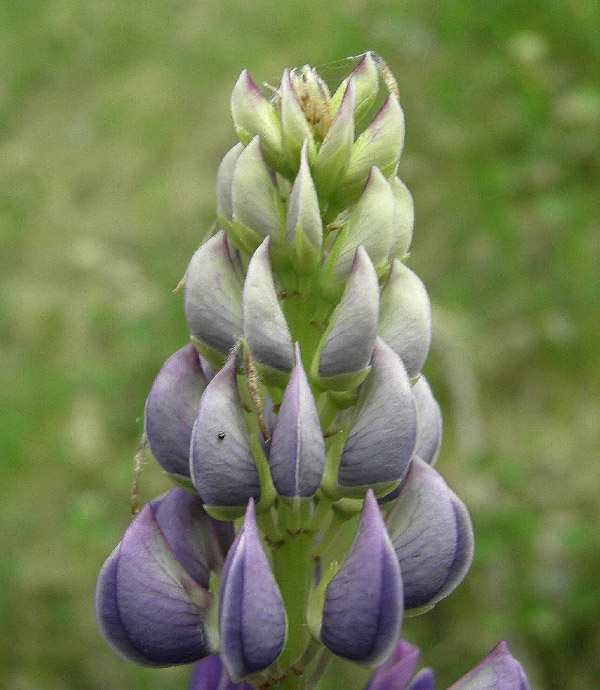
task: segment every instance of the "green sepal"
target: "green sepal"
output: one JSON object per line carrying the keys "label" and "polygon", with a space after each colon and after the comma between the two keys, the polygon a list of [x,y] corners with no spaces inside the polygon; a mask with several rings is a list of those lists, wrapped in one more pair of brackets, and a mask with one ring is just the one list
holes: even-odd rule
{"label": "green sepal", "polygon": [[163,474],[167,476],[175,485],[179,487],[190,493],[198,495],[198,493],[193,485],[191,479],[187,476],[176,473],[171,473],[163,470]]}
{"label": "green sepal", "polygon": [[308,628],[311,634],[315,639],[320,640],[320,635],[322,623],[323,611],[326,595],[327,587],[340,568],[342,561],[332,560],[324,570],[317,586],[311,594],[308,602],[307,611],[307,622]]}
{"label": "green sepal", "polygon": [[318,359],[315,358],[311,367],[311,381],[318,390],[325,391],[330,391],[347,392],[354,391],[364,380],[368,375],[371,370],[370,365],[356,372],[352,372],[328,377],[322,377],[318,375]]}
{"label": "green sepal", "polygon": [[198,353],[207,359],[211,365],[217,369],[221,369],[227,357],[227,353],[223,353],[216,349],[203,343],[198,339],[191,335],[191,340]]}
{"label": "green sepal", "polygon": [[205,504],[204,507],[205,511],[212,517],[218,520],[225,521],[231,521],[244,516],[246,510],[246,506],[212,506]]}

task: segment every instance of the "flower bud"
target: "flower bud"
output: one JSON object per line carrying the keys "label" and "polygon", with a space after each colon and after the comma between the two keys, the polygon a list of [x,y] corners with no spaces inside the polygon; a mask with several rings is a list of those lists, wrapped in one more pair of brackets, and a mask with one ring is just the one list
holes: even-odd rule
{"label": "flower bud", "polygon": [[233,213],[232,190],[234,170],[238,160],[245,147],[239,142],[224,156],[219,166],[216,178],[216,210],[219,222],[224,225],[228,225],[231,221]]}
{"label": "flower bud", "polygon": [[331,202],[334,207],[341,209],[345,208],[356,201],[362,190],[372,167],[377,166],[385,177],[389,178],[394,175],[400,158],[404,139],[404,116],[398,100],[394,94],[389,95],[367,128],[354,143],[349,163],[344,177],[333,196]]}
{"label": "flower bud", "polygon": [[318,379],[321,386],[329,388],[355,388],[362,380],[366,374],[377,335],[379,302],[379,285],[375,269],[365,249],[360,245],[355,253],[347,282],[340,302],[333,314],[313,360],[318,363],[318,369],[313,374],[313,378]]}
{"label": "flower bud", "polygon": [[283,72],[280,88],[281,108],[281,122],[284,152],[289,170],[297,170],[300,157],[300,152],[306,140],[308,148],[307,153],[310,161],[314,159],[316,152],[313,131],[299,102],[297,94],[291,79],[289,70],[286,68]]}
{"label": "flower bud", "polygon": [[183,298],[186,321],[192,337],[198,342],[198,347],[211,363],[221,366],[224,356],[235,344],[242,334],[241,319],[241,305],[242,285],[232,262],[225,231],[221,230],[215,235],[207,240],[195,253],[189,263],[184,279]]}
{"label": "flower bud", "polygon": [[253,690],[252,686],[245,681],[241,683],[233,683],[230,678],[223,664],[219,655],[215,655],[200,661],[195,665],[191,675],[188,690]]}
{"label": "flower bud", "polygon": [[314,495],[320,485],[325,461],[325,445],[315,402],[301,361],[299,344],[295,344],[295,365],[284,393],[272,436],[269,461],[274,484],[279,495],[308,497]]}
{"label": "flower bud", "polygon": [[189,477],[189,454],[190,440],[200,398],[207,384],[207,380],[203,372],[200,356],[192,343],[188,343],[171,356],[161,368],[152,385],[146,401],[144,418],[145,434],[152,453],[163,469],[172,474]]}
{"label": "flower bud", "polygon": [[236,381],[236,355],[232,353],[224,366],[209,383],[200,400],[190,446],[190,473],[193,484],[205,503],[211,506],[236,506],[245,505],[249,497],[256,497],[260,495],[259,475],[252,452]]}
{"label": "flower bud", "polygon": [[288,326],[277,296],[270,263],[270,240],[268,236],[255,251],[248,265],[242,296],[242,315],[244,335],[253,358],[261,365],[280,372],[288,372],[292,369],[294,362],[293,344]]}
{"label": "flower bud", "polygon": [[269,161],[275,162],[281,159],[283,150],[281,136],[281,123],[279,113],[261,92],[248,74],[247,70],[243,70],[238,79],[231,94],[231,112],[236,132],[242,143],[246,145],[258,134],[261,138],[264,154]]}
{"label": "flower bud", "polygon": [[425,362],[430,348],[432,327],[430,301],[425,287],[419,277],[399,260],[395,259],[386,283],[383,288],[380,295],[379,335],[402,359],[411,378],[418,375]]}
{"label": "flower bud", "polygon": [[406,256],[410,247],[412,239],[414,224],[414,205],[412,197],[407,187],[398,177],[394,177],[390,182],[394,196],[395,206],[395,210],[393,228],[393,238],[389,256],[390,260],[397,258],[401,259]]}
{"label": "flower bud", "polygon": [[239,245],[249,253],[253,253],[266,236],[271,236],[273,244],[282,245],[285,209],[276,187],[273,173],[266,165],[262,150],[260,137],[256,136],[240,154],[233,173],[232,194],[233,219],[232,232]]}
{"label": "flower bud", "polygon": [[412,388],[417,408],[418,432],[417,443],[414,454],[432,466],[437,460],[440,451],[442,436],[442,416],[440,408],[433,395],[427,380],[422,374]]}
{"label": "flower bud", "polygon": [[342,82],[336,91],[331,102],[332,112],[336,113],[340,107],[348,84],[351,80],[354,81],[355,87],[354,119],[357,123],[364,116],[373,104],[377,95],[379,87],[379,72],[372,55],[369,50],[362,57],[347,79]]}
{"label": "flower bud", "polygon": [[326,588],[319,638],[334,653],[357,662],[369,665],[379,665],[391,652],[399,636],[403,611],[402,580],[399,566],[376,500],[370,488],[366,495],[356,532],[348,554],[340,568]]}
{"label": "flower bud", "polygon": [[400,359],[381,339],[377,338],[371,362],[372,371],[361,388],[350,431],[345,442],[341,455],[338,473],[338,482],[345,487],[372,486],[379,483],[398,481],[406,472],[415,446],[417,435],[417,416],[415,403],[407,373]]}
{"label": "flower bud", "polygon": [[451,686],[448,690],[531,690],[530,685],[521,664],[512,656],[506,642],[500,641],[484,659],[459,680]]}
{"label": "flower bud", "polygon": [[295,269],[301,274],[310,274],[321,259],[321,251],[323,236],[323,228],[317,193],[311,175],[307,157],[307,142],[305,142],[301,154],[300,167],[290,193],[286,222],[285,232],[290,258]]}
{"label": "flower bud", "polygon": [[[100,570],[95,597],[95,611],[99,630],[106,642],[118,653],[132,662],[148,666],[165,666],[192,662],[214,653],[216,648],[214,636],[206,624],[212,597],[208,591],[207,571],[215,564],[215,558],[222,562],[220,547],[214,540],[213,522],[204,512],[199,498],[176,488],[145,505],[126,530],[120,544],[111,554]],[[183,529],[167,529],[173,521],[177,522]]]}
{"label": "flower bud", "polygon": [[399,494],[386,518],[389,533],[401,567],[404,589],[404,604],[406,609],[430,608],[453,591],[463,579],[470,566],[473,555],[473,533],[470,518],[465,506],[447,486],[439,474],[419,458],[414,457]]}
{"label": "flower bud", "polygon": [[220,583],[218,620],[221,658],[231,678],[236,681],[254,672],[264,669],[276,660],[285,645],[287,622],[282,598],[262,547],[255,519],[254,501],[250,499],[242,526],[227,556]]}
{"label": "flower bud", "polygon": [[353,146],[355,129],[354,125],[355,81],[352,76],[347,82],[338,111],[318,152],[313,169],[313,175],[316,187],[322,199],[327,199],[331,194],[333,190],[343,177],[349,162]]}
{"label": "flower bud", "polygon": [[419,649],[405,640],[400,639],[389,656],[382,665],[375,670],[364,690],[405,690],[406,687],[414,671],[419,655]]}

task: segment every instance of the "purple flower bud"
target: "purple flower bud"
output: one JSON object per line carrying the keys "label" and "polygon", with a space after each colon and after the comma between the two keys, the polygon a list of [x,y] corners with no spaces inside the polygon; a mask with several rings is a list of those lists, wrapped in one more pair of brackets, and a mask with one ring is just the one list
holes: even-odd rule
{"label": "purple flower bud", "polygon": [[320,346],[318,373],[320,377],[333,377],[362,371],[368,366],[377,335],[379,303],[379,286],[376,272],[365,249],[360,245],[355,253],[350,272],[341,300],[331,319]]}
{"label": "purple flower bud", "polygon": [[414,454],[432,466],[437,460],[440,450],[442,438],[442,416],[440,408],[433,395],[427,380],[422,374],[412,388],[417,408],[418,432],[417,443]]}
{"label": "purple flower bud", "polygon": [[354,126],[355,86],[355,79],[351,75],[343,92],[343,97],[336,115],[320,148],[315,161],[313,173],[315,184],[322,198],[328,198],[335,187],[341,180],[348,166],[354,140]]}
{"label": "purple flower bud", "polygon": [[218,620],[221,658],[231,678],[236,681],[256,671],[264,669],[276,660],[285,645],[287,622],[282,598],[262,547],[255,519],[254,501],[250,498],[243,524],[227,556],[220,583]]}
{"label": "purple flower bud", "polygon": [[216,523],[203,512],[200,499],[180,489],[175,488],[163,496],[145,505],[126,530],[120,544],[111,554],[100,570],[95,597],[95,610],[98,627],[107,644],[123,657],[140,665],[161,666],[189,663],[214,653],[216,646],[204,623],[213,597],[207,591],[209,569],[223,562],[222,541],[217,538]]}
{"label": "purple flower bud", "polygon": [[436,690],[435,677],[433,670],[428,668],[424,668],[418,673],[407,687],[407,690]]}
{"label": "purple flower bud", "polygon": [[501,641],[483,660],[458,681],[451,686],[448,690],[530,690],[530,685],[521,664],[512,656],[506,642]]}
{"label": "purple flower bud", "polygon": [[231,95],[231,112],[236,132],[241,141],[246,146],[255,135],[260,135],[263,145],[263,149],[268,160],[276,161],[282,157],[281,125],[280,117],[277,111],[261,92],[248,74],[247,70],[243,70],[238,78]]}
{"label": "purple flower bud", "polygon": [[190,451],[190,472],[193,484],[205,503],[210,505],[243,506],[251,496],[258,497],[260,493],[259,476],[255,461],[251,451],[250,442],[236,382],[236,355],[232,354],[224,366],[209,383],[200,400],[197,416],[192,435]]}
{"label": "purple flower bud", "polygon": [[188,343],[171,356],[161,368],[152,385],[145,406],[145,433],[152,453],[161,466],[170,473],[189,477],[189,451],[192,428],[196,418],[199,401],[207,383],[202,367],[201,357],[192,343]]}
{"label": "purple flower bud", "polygon": [[284,234],[285,209],[276,187],[272,171],[268,168],[263,155],[260,137],[256,136],[240,154],[234,170],[232,188],[233,223],[232,230],[235,237],[243,248],[252,254],[265,237],[270,236],[273,243],[279,245],[283,244]]}
{"label": "purple flower bud", "polygon": [[325,446],[315,402],[301,361],[299,344],[295,344],[295,365],[284,393],[272,436],[269,460],[274,485],[280,495],[310,497],[317,491],[322,478],[325,460]]}
{"label": "purple flower bud", "polygon": [[320,640],[336,654],[367,665],[378,665],[390,654],[399,636],[403,611],[402,580],[399,566],[373,491],[369,488],[365,498],[356,533],[347,556],[342,565],[327,587],[325,597],[320,635]]}
{"label": "purple flower bud", "polygon": [[389,656],[382,665],[375,670],[364,690],[404,690],[414,671],[419,655],[419,649],[405,640],[400,639]]}
{"label": "purple flower bud", "polygon": [[200,344],[208,348],[206,355],[213,353],[227,353],[241,336],[241,300],[242,286],[231,259],[225,231],[221,230],[207,241],[195,252],[186,270],[183,293],[185,317],[191,334]]}
{"label": "purple flower bud", "polygon": [[219,166],[216,178],[216,211],[221,223],[226,224],[230,223],[232,218],[233,213],[232,190],[234,170],[238,160],[244,148],[243,143],[237,143],[224,157]]}
{"label": "purple flower bud", "polygon": [[339,483],[343,486],[352,487],[373,485],[378,483],[399,480],[406,471],[413,453],[417,436],[417,412],[408,376],[400,359],[381,339],[377,338],[371,362],[372,370],[361,388],[352,425],[341,454],[338,476]]}
{"label": "purple flower bud", "polygon": [[383,288],[380,295],[379,336],[402,358],[411,378],[419,374],[429,352],[432,330],[430,301],[425,287],[417,275],[400,261],[395,259],[386,283]]}
{"label": "purple flower bud", "polygon": [[395,206],[393,239],[389,257],[390,259],[398,258],[402,259],[408,252],[412,239],[414,223],[414,205],[412,197],[407,187],[398,177],[394,177],[390,182],[394,194]]}
{"label": "purple flower bud", "polygon": [[311,175],[307,157],[307,143],[306,141],[301,153],[300,167],[292,188],[289,199],[285,231],[291,261],[298,272],[302,274],[309,274],[321,258],[321,249],[323,237],[323,228],[317,193]]}
{"label": "purple flower bud", "polygon": [[312,161],[316,152],[313,131],[301,107],[287,67],[283,72],[280,88],[281,104],[281,121],[284,151],[290,169],[297,169],[301,150],[305,141],[308,141],[308,158]]}
{"label": "purple flower bud", "polygon": [[352,80],[355,84],[355,89],[356,95],[354,107],[354,119],[358,122],[366,113],[372,105],[377,95],[379,87],[379,72],[374,60],[370,51],[367,51],[363,56],[351,73],[348,78],[343,81],[332,98],[332,112],[336,112],[341,101],[347,85]]}
{"label": "purple flower bud", "polygon": [[219,655],[215,655],[199,661],[194,667],[190,679],[188,690],[253,690],[252,686],[247,682],[237,683],[232,682],[223,664]]}
{"label": "purple flower bud", "polygon": [[279,371],[289,372],[293,368],[294,358],[293,345],[289,329],[278,299],[272,273],[269,255],[270,241],[268,236],[254,253],[249,263],[243,288],[242,305],[244,336],[253,357],[258,363]]}
{"label": "purple flower bud", "polygon": [[470,518],[465,506],[447,486],[441,476],[421,459],[414,457],[399,494],[386,518],[388,529],[401,567],[404,590],[404,603],[407,610],[433,605],[451,593],[464,577],[470,566],[473,555],[473,533]]}

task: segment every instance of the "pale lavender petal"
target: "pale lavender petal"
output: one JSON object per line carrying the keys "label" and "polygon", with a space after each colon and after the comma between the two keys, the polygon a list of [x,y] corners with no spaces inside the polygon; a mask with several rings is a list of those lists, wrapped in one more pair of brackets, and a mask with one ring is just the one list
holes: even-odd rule
{"label": "pale lavender petal", "polygon": [[434,465],[439,455],[442,438],[442,416],[440,407],[433,395],[427,380],[422,374],[412,388],[417,408],[418,432],[415,454],[430,465]]}
{"label": "pale lavender petal", "polygon": [[366,495],[356,533],[348,554],[341,567],[327,587],[324,606],[320,639],[334,653],[358,662],[370,665],[380,664],[391,652],[399,636],[403,612],[402,597],[402,581],[399,566],[376,500],[370,488]]}
{"label": "pale lavender petal", "polygon": [[530,690],[530,685],[521,664],[512,656],[506,642],[502,641],[477,665],[458,681],[451,686],[448,690]]}
{"label": "pale lavender petal", "polygon": [[232,354],[224,366],[214,377],[208,385],[200,401],[197,418],[192,435],[190,454],[190,474],[195,487],[205,503],[209,505],[244,505],[250,496],[258,497],[260,493],[258,470],[250,447],[250,442],[236,382],[236,355]]}
{"label": "pale lavender petal", "polygon": [[252,686],[247,682],[237,683],[232,682],[223,664],[219,655],[215,655],[200,661],[194,666],[190,680],[188,690],[253,690]]}
{"label": "pale lavender petal", "polygon": [[[436,690],[435,676],[433,670],[429,668],[425,668],[419,672],[408,686],[406,690]],[[396,690],[391,688],[390,688],[390,690]]]}
{"label": "pale lavender petal", "polygon": [[437,472],[423,461],[414,457],[399,494],[386,518],[388,528],[401,568],[404,587],[405,609],[413,609],[433,604],[448,595],[462,580],[470,565],[473,553],[473,536],[471,522],[464,505],[450,490]]}
{"label": "pale lavender petal", "polygon": [[417,434],[417,420],[415,403],[407,373],[400,359],[381,339],[377,338],[372,358],[372,370],[361,389],[357,406],[358,412],[342,451],[338,475],[339,483],[344,486],[362,486],[400,479],[406,471],[414,450]]}
{"label": "pale lavender petal", "polygon": [[325,462],[325,445],[316,405],[301,361],[299,344],[295,344],[295,365],[284,393],[272,437],[269,460],[274,485],[281,496],[313,496],[320,484]]}
{"label": "pale lavender petal", "polygon": [[219,217],[224,221],[230,222],[233,214],[232,190],[233,177],[235,166],[244,147],[242,143],[237,143],[224,157],[219,166],[216,178],[216,210]]}
{"label": "pale lavender petal", "polygon": [[382,665],[375,670],[364,690],[404,690],[408,682],[412,675],[419,656],[419,649],[405,640],[400,639],[392,652]]}
{"label": "pale lavender petal", "polygon": [[398,177],[394,177],[390,182],[394,194],[395,206],[393,239],[390,251],[390,260],[396,257],[402,259],[408,252],[412,239],[414,223],[414,205],[412,197],[407,187]]}
{"label": "pale lavender petal", "polygon": [[190,440],[200,398],[207,384],[207,380],[203,372],[201,359],[192,343],[188,343],[171,356],[161,368],[152,385],[145,406],[145,433],[152,453],[161,466],[168,472],[189,476],[189,452]]}
{"label": "pale lavender petal", "polygon": [[219,629],[221,658],[231,678],[236,681],[251,673],[265,668],[275,661],[283,649],[286,633],[286,617],[282,598],[262,547],[255,519],[254,501],[250,499],[244,522],[229,552],[222,574],[219,595]]}
{"label": "pale lavender petal", "polygon": [[220,231],[204,243],[194,254],[187,268],[184,281],[183,296],[185,316],[191,335],[204,344],[222,353],[227,353],[241,336],[241,302],[242,286],[232,262],[224,229]]}

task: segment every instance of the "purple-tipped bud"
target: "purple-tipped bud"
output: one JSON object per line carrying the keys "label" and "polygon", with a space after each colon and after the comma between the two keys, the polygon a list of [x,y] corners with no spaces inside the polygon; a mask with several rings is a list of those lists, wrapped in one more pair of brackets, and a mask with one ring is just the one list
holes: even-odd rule
{"label": "purple-tipped bud", "polygon": [[429,668],[424,668],[414,678],[408,686],[406,690],[436,690],[435,676],[433,670]]}
{"label": "purple-tipped bud", "polygon": [[399,636],[403,610],[402,581],[399,566],[376,500],[370,488],[366,495],[357,530],[348,554],[341,567],[328,585],[326,591],[319,639],[334,653],[357,662],[369,665],[378,665],[390,654]]}
{"label": "purple-tipped bud", "polygon": [[415,273],[395,258],[388,279],[381,292],[380,298],[379,335],[402,359],[411,378],[419,374],[425,362],[430,348],[432,331],[430,302],[425,286]]}
{"label": "purple-tipped bud", "polygon": [[262,150],[260,137],[256,136],[241,153],[234,169],[232,186],[233,232],[236,238],[246,251],[252,253],[266,236],[270,236],[274,244],[283,243],[283,232],[285,213],[283,203],[278,193],[271,170],[267,167]]}
{"label": "purple-tipped bud", "polygon": [[216,178],[216,209],[217,215],[221,223],[225,224],[231,222],[233,211],[232,190],[234,170],[238,160],[244,148],[243,143],[237,143],[224,157],[219,166]]}
{"label": "purple-tipped bud", "polygon": [[265,154],[269,161],[277,161],[282,156],[281,126],[280,117],[277,111],[261,92],[248,74],[247,70],[243,70],[238,78],[231,95],[231,112],[236,132],[241,141],[246,146],[255,135],[260,135],[262,141]]}
{"label": "purple-tipped bud", "polygon": [[272,273],[269,254],[270,246],[269,238],[266,238],[254,253],[248,265],[243,289],[242,308],[244,336],[253,357],[258,363],[279,371],[289,372],[293,368],[294,358],[293,345],[289,329],[278,299]]}
{"label": "purple-tipped bud", "polygon": [[364,690],[405,690],[406,687],[414,671],[419,655],[419,648],[411,644],[404,639],[400,639],[389,656],[382,665],[375,670]]}
{"label": "purple-tipped bud", "polygon": [[215,655],[199,661],[194,667],[190,679],[188,690],[253,690],[252,686],[247,682],[235,683],[231,680],[227,671],[223,664],[219,655]]}
{"label": "purple-tipped bud", "polygon": [[342,486],[352,487],[373,485],[379,483],[399,480],[406,472],[415,447],[417,435],[417,411],[408,376],[400,359],[381,339],[377,338],[371,362],[372,370],[361,389],[353,423],[342,451],[337,479]]}
{"label": "purple-tipped bud", "polygon": [[[208,570],[223,560],[213,522],[202,510],[200,499],[177,489],[173,489],[162,497],[144,506],[126,530],[120,544],[111,554],[100,570],[95,597],[95,610],[98,627],[107,644],[123,657],[135,663],[150,666],[165,666],[192,662],[214,653],[217,645],[204,624],[213,597],[208,592]],[[173,529],[174,522],[182,529]]]}
{"label": "purple-tipped bud", "polygon": [[245,505],[249,497],[256,497],[260,495],[259,475],[252,452],[236,381],[236,355],[232,354],[224,366],[209,383],[200,400],[197,416],[192,435],[190,451],[190,471],[192,482],[205,503],[209,505],[238,506]]}
{"label": "purple-tipped bud", "polygon": [[295,365],[284,393],[272,437],[269,460],[274,485],[280,495],[308,497],[314,495],[320,484],[325,462],[325,446],[315,402],[301,361],[299,344],[295,344]]}
{"label": "purple-tipped bud", "polygon": [[376,271],[365,248],[360,245],[355,253],[350,272],[341,300],[332,317],[323,338],[319,355],[318,376],[323,377],[332,377],[362,371],[368,366],[377,335],[379,303],[379,286]]}
{"label": "purple-tipped bud", "polygon": [[530,685],[521,664],[512,656],[506,642],[501,641],[483,660],[458,681],[451,686],[448,690],[530,690]]}
{"label": "purple-tipped bud", "polygon": [[333,190],[342,178],[346,170],[350,159],[355,132],[353,115],[355,102],[355,81],[352,76],[347,82],[338,111],[320,148],[314,166],[314,176],[315,184],[322,198],[328,198]]}
{"label": "purple-tipped bud", "polygon": [[402,259],[408,252],[411,244],[414,225],[414,205],[412,197],[407,187],[398,177],[394,177],[390,182],[394,194],[395,204],[393,239],[389,257],[391,259],[398,258]]}
{"label": "purple-tipped bud", "polygon": [[283,72],[280,88],[281,104],[281,122],[284,152],[291,170],[297,169],[301,150],[306,140],[308,145],[308,158],[312,161],[315,155],[315,145],[313,131],[300,105],[296,91],[293,86],[289,70],[285,68]]}
{"label": "purple-tipped bud", "polygon": [[354,81],[356,95],[354,107],[354,118],[357,123],[362,118],[373,104],[378,92],[379,86],[379,71],[370,51],[365,53],[348,78],[343,81],[332,98],[332,111],[336,112],[338,108],[341,108],[341,102],[347,85],[351,79]]}
{"label": "purple-tipped bud", "polygon": [[433,395],[427,380],[422,374],[412,388],[417,408],[418,431],[417,444],[415,450],[415,454],[430,465],[434,465],[437,460],[440,450],[442,438],[442,416],[440,407]]}
{"label": "purple-tipped bud", "polygon": [[262,547],[255,519],[254,501],[250,499],[243,524],[227,556],[220,583],[218,620],[221,658],[231,678],[236,681],[254,672],[264,669],[276,660],[285,645],[287,623],[283,601]]}
{"label": "purple-tipped bud", "polygon": [[415,609],[433,605],[453,591],[466,575],[472,561],[474,544],[472,526],[467,509],[435,470],[417,457],[414,457],[399,494],[386,518],[388,528],[401,568],[404,587],[405,609]]}
{"label": "purple-tipped bud", "polygon": [[199,343],[207,348],[207,356],[212,353],[227,353],[241,336],[241,301],[242,285],[232,262],[225,231],[221,230],[202,245],[194,254],[187,268],[184,281],[183,296],[185,316],[191,334]]}
{"label": "purple-tipped bud", "polygon": [[377,270],[386,266],[392,239],[394,212],[394,195],[388,182],[378,167],[373,167],[363,191],[344,228],[340,233],[324,266],[331,271],[330,264],[334,263],[332,277],[334,281],[344,280],[348,274],[357,248],[360,244],[365,248]]}
{"label": "purple-tipped bud", "polygon": [[301,154],[300,167],[290,193],[285,230],[286,240],[289,250],[290,258],[297,271],[302,274],[309,274],[321,258],[321,249],[323,237],[323,228],[317,193],[311,175],[307,157],[307,142],[305,142]]}
{"label": "purple-tipped bud", "polygon": [[367,128],[354,143],[351,156],[345,176],[332,200],[336,207],[343,208],[354,202],[359,195],[372,167],[377,166],[385,177],[389,178],[394,175],[400,158],[404,140],[404,115],[397,98],[394,94],[390,94],[385,101]]}
{"label": "purple-tipped bud", "polygon": [[207,383],[202,367],[201,358],[193,344],[188,343],[172,355],[161,368],[152,385],[145,406],[145,433],[152,453],[161,466],[170,473],[189,477],[189,451],[192,428],[196,418],[199,401]]}

